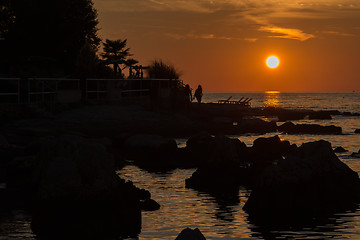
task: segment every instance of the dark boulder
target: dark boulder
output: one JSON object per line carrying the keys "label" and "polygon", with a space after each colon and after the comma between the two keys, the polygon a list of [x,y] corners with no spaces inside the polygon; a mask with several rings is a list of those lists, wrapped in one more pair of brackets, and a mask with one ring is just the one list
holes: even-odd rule
{"label": "dark boulder", "polygon": [[182,230],[180,234],[179,234],[175,240],[207,240],[198,228],[193,229],[187,228],[183,230]]}
{"label": "dark boulder", "polygon": [[118,147],[125,154],[127,159],[134,160],[137,165],[144,168],[169,168],[173,165],[174,155],[175,157],[178,151],[176,141],[173,139],[164,137],[157,135],[142,134],[139,134],[128,137],[121,145],[115,147]]}
{"label": "dark boulder", "polygon": [[342,133],[342,129],[343,128],[332,125],[328,126],[323,126],[316,124],[295,124],[291,122],[287,122],[283,124],[279,126],[278,125],[278,130],[285,133],[294,134],[340,134]]}
{"label": "dark boulder", "polygon": [[357,173],[352,170],[344,163],[340,161],[333,151],[329,142],[321,140],[316,142],[305,143],[288,155],[285,159],[280,161],[275,165],[269,166],[258,178],[258,180],[249,198],[244,207],[244,210],[253,216],[264,216],[279,215],[295,216],[306,213],[312,214],[330,210],[347,208],[360,201],[360,180]]}
{"label": "dark boulder", "polygon": [[53,237],[55,232],[57,236],[98,237],[114,237],[134,235],[139,234],[141,227],[141,201],[148,201],[151,197],[148,191],[136,188],[131,182],[127,182],[116,175],[113,158],[107,151],[103,141],[88,139],[77,136],[64,136],[41,138],[39,150],[35,157],[36,164],[32,174],[33,189],[32,220],[32,231],[40,237]]}
{"label": "dark boulder", "polygon": [[200,133],[192,136],[187,140],[186,145],[185,152],[186,150],[186,157],[184,157],[190,161],[188,162],[190,162],[194,163],[194,167],[197,167],[204,163],[208,161],[212,154],[211,148],[212,150],[215,146],[215,137],[206,132],[202,132]]}
{"label": "dark boulder", "polygon": [[251,188],[257,180],[258,176],[265,170],[270,166],[277,164],[277,162],[282,160],[286,156],[297,148],[296,144],[292,144],[288,141],[283,141],[276,134],[276,136],[265,138],[264,137],[254,140],[252,147],[248,148],[246,153],[241,156],[246,159],[247,165],[244,172],[246,173],[247,179],[243,181],[243,185],[245,184],[246,186]]}
{"label": "dark boulder", "polygon": [[234,127],[233,131],[237,133],[267,133],[276,131],[277,126],[275,121],[267,121],[257,118],[252,118],[250,119],[243,119],[237,122],[235,126]]}
{"label": "dark boulder", "polygon": [[275,136],[267,138],[260,138],[256,139],[253,143],[253,151],[258,153],[267,155],[271,158],[281,158],[281,156],[284,156],[296,148],[296,145],[291,145],[289,141],[282,141],[279,137],[278,135]]}
{"label": "dark boulder", "polygon": [[336,147],[334,150],[335,153],[343,153],[349,151],[347,150],[340,146],[341,147]]}
{"label": "dark boulder", "polygon": [[313,120],[317,119],[324,120],[330,120],[332,119],[331,114],[331,112],[327,111],[314,111],[316,112],[311,112],[309,115],[309,119]]}
{"label": "dark boulder", "polygon": [[246,145],[237,139],[232,139],[222,136],[217,136],[207,140],[211,143],[206,149],[201,146],[201,149],[208,153],[207,157],[189,179],[186,179],[186,186],[200,190],[211,191],[223,191],[227,189],[237,189],[244,175],[243,173],[246,162],[244,160],[239,154],[246,151]]}
{"label": "dark boulder", "polygon": [[177,147],[175,140],[170,138],[166,138],[158,135],[140,134],[135,135],[131,136],[125,140],[123,144],[124,144],[123,148],[127,149],[131,152],[136,153],[143,155],[155,154],[158,157],[162,157],[157,154],[161,154],[173,153],[176,151]]}
{"label": "dark boulder", "polygon": [[278,112],[277,115],[279,121],[282,122],[283,122],[291,120],[299,120],[304,119],[307,114],[307,113],[302,111],[286,110],[282,109],[284,110]]}
{"label": "dark boulder", "polygon": [[140,201],[140,206],[143,211],[152,211],[159,210],[160,208],[160,204],[153,200],[154,199],[147,198],[147,199]]}
{"label": "dark boulder", "polygon": [[350,155],[353,157],[360,158],[360,148],[359,150],[356,154],[356,152],[354,152]]}
{"label": "dark boulder", "polygon": [[252,147],[247,147],[244,143],[237,139],[232,139],[221,136],[206,138],[209,145],[202,146],[199,151],[207,152],[207,160],[204,159],[197,169],[189,179],[186,179],[186,186],[196,189],[214,193],[218,191],[227,192],[235,191],[240,185],[247,186],[252,186],[254,181],[263,170],[281,160],[290,153],[296,149],[296,144],[291,144],[287,141],[283,141],[277,136],[266,138],[259,138],[255,140]]}

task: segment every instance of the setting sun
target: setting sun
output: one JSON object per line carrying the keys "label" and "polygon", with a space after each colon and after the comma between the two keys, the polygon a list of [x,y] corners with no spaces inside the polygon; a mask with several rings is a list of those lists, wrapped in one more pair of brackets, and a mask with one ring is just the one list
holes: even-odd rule
{"label": "setting sun", "polygon": [[269,56],[271,57],[267,58],[266,63],[269,68],[274,68],[278,67],[279,63],[279,59],[278,58],[274,56]]}

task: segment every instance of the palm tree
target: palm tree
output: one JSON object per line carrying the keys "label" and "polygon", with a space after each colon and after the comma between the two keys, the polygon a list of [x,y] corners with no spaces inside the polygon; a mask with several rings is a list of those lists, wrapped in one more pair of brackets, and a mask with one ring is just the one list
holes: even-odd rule
{"label": "palm tree", "polygon": [[102,55],[103,59],[104,57],[107,64],[113,64],[113,68],[115,75],[115,77],[118,73],[118,70],[121,76],[122,74],[122,70],[120,66],[118,65],[124,64],[126,63],[127,57],[131,56],[130,51],[129,53],[130,49],[126,47],[127,41],[127,39],[123,40],[119,39],[120,40],[112,40],[106,39],[106,40],[103,44],[103,49],[104,53]]}

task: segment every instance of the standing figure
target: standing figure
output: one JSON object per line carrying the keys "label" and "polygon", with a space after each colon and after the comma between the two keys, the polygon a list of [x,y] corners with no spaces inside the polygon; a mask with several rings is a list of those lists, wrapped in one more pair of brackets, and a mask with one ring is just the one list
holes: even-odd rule
{"label": "standing figure", "polygon": [[189,103],[192,101],[192,90],[189,85],[190,84],[186,84],[184,90],[185,95],[186,99],[186,102]]}
{"label": "standing figure", "polygon": [[201,100],[203,95],[202,90],[202,88],[200,84],[197,89],[195,91],[194,96],[197,100],[199,104],[201,104]]}

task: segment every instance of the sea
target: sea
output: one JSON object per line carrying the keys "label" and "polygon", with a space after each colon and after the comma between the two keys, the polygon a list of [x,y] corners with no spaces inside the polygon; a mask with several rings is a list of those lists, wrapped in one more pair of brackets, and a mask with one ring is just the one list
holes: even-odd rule
{"label": "sea", "polygon": [[[321,218],[312,218],[307,222],[299,225],[282,227],[272,226],[267,227],[256,225],[242,209],[251,192],[246,189],[240,189],[236,200],[216,197],[207,193],[185,188],[185,179],[189,178],[196,169],[178,169],[168,172],[148,172],[133,165],[128,165],[116,172],[123,178],[133,181],[136,186],[150,190],[153,199],[160,203],[162,209],[152,212],[142,212],[142,230],[138,237],[125,239],[154,239],[165,240],[174,239],[185,228],[198,228],[207,239],[336,239],[360,239],[360,206],[353,210],[331,214]],[[269,106],[290,109],[337,110],[344,112],[360,113],[360,92],[318,93],[282,93],[274,91],[262,93],[204,93],[203,102],[214,102],[227,99],[231,96],[231,100],[238,100],[242,98],[251,98],[251,107],[264,107]],[[337,155],[339,158],[360,174],[360,158],[352,157],[351,153],[360,151],[360,134],[354,134],[355,129],[360,128],[360,116],[333,116],[333,120],[312,120],[306,119],[292,122],[297,123],[311,123],[323,125],[332,125],[341,126],[343,130],[343,135],[314,135],[310,134],[292,135],[277,133],[271,133],[263,135],[255,134],[233,135],[228,137],[238,138],[250,147],[254,140],[260,137],[267,137],[278,135],[281,139],[291,141],[299,146],[303,143],[322,139],[331,142],[333,147],[341,146],[349,151]],[[37,239],[30,231],[30,217],[19,210],[6,219],[0,219],[0,239]],[[179,147],[185,147],[187,138],[176,139]]]}

